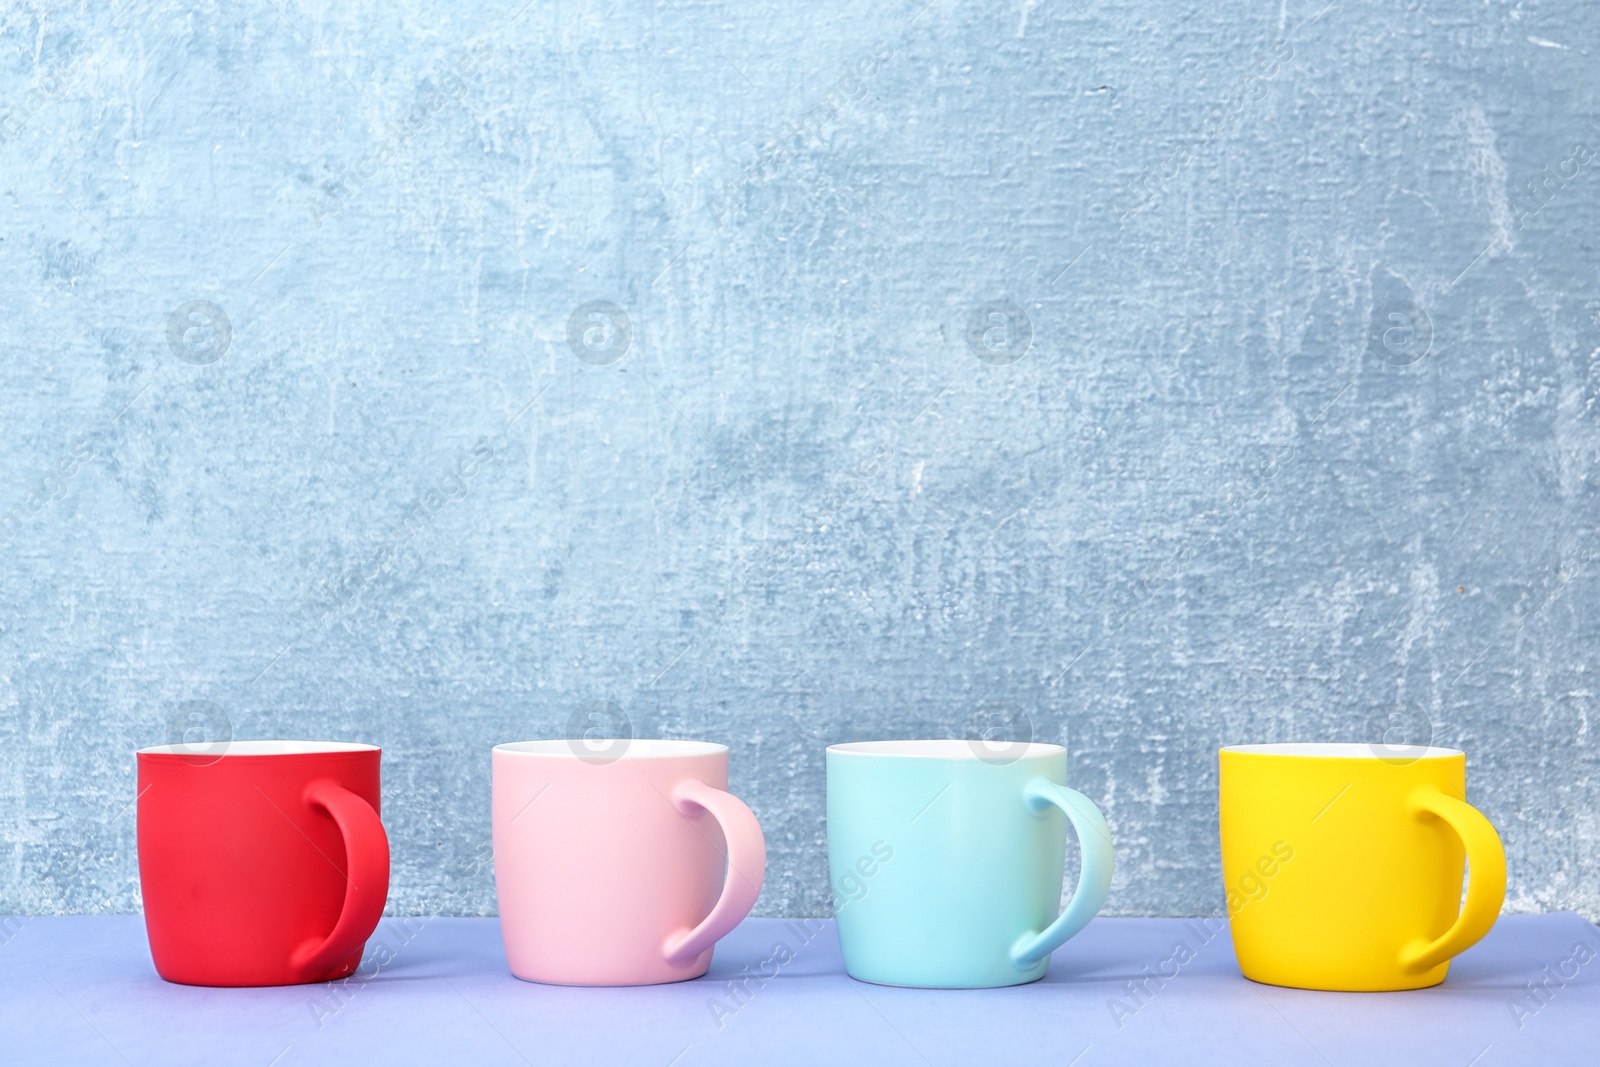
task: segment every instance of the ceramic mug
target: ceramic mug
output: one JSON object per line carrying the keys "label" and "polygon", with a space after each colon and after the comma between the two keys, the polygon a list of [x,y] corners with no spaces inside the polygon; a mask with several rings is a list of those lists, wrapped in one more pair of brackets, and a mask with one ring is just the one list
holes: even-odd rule
{"label": "ceramic mug", "polygon": [[[1270,744],[1227,747],[1220,750],[1220,822],[1222,861],[1234,948],[1244,976],[1262,983],[1318,990],[1383,991],[1432,987],[1445,979],[1450,959],[1479,941],[1495,923],[1505,894],[1505,858],[1500,838],[1485,816],[1465,802],[1465,754],[1431,746],[1401,749],[1359,744]],[[1464,904],[1462,900],[1463,860],[1472,867]]]}
{"label": "ceramic mug", "polygon": [[[1054,744],[1017,744],[1001,758],[965,740],[861,741],[827,748],[827,837],[838,933],[847,973],[860,980],[897,986],[967,988],[1017,985],[1044,977],[1051,952],[1081,930],[1104,903],[1112,876],[1113,852],[1106,821],[1090,799],[1066,787],[1067,750]],[[1068,908],[1058,916],[1068,822],[1077,834],[1083,857],[1080,880]]]}
{"label": "ceramic mug", "polygon": [[528,741],[497,745],[492,752],[492,825],[496,884],[504,946],[512,974],[525,980],[564,985],[639,985],[687,980],[707,972],[715,943],[735,927],[754,906],[764,879],[766,852],[760,825],[748,806],[728,792],[728,748],[705,742],[636,739],[619,743],[612,755],[599,759],[576,740]]}
{"label": "ceramic mug", "polygon": [[331,980],[354,973],[387,900],[390,856],[386,834],[380,820],[380,748],[332,741],[231,741],[220,754],[197,755],[189,745],[164,745],[138,751],[137,838],[139,871],[148,938],[155,969],[167,981],[202,986],[272,986]]}

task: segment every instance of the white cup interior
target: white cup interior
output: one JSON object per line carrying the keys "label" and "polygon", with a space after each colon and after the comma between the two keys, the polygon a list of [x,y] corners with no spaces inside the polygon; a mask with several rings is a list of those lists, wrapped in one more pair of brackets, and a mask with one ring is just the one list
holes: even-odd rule
{"label": "white cup interior", "polygon": [[274,756],[369,751],[379,751],[378,745],[331,741],[280,740],[236,740],[238,741],[159,745],[137,750],[141,754],[204,755],[208,757],[251,756]]}
{"label": "white cup interior", "polygon": [[841,754],[932,759],[986,759],[991,762],[998,755],[1004,755],[1007,760],[1041,756],[1065,752],[1062,746],[1039,742],[1017,743],[952,739],[936,740],[893,740],[852,742],[830,745],[826,751]]}
{"label": "white cup interior", "polygon": [[592,760],[602,756],[609,762],[614,759],[627,760],[677,758],[713,755],[728,752],[727,746],[719,743],[681,740],[612,738],[589,740],[581,738],[510,742],[496,745],[494,751],[519,756]]}
{"label": "white cup interior", "polygon": [[1324,758],[1394,760],[1398,758],[1409,760],[1461,756],[1461,751],[1442,747],[1351,743],[1281,743],[1227,746],[1221,751],[1261,755]]}

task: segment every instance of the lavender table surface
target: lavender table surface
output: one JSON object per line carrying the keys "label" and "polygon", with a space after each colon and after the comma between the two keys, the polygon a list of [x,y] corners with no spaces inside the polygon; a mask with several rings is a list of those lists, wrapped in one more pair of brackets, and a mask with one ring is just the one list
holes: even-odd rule
{"label": "lavender table surface", "polygon": [[155,976],[138,916],[25,918],[0,921],[0,1058],[9,1063],[269,1065],[338,1064],[639,1064],[655,1067],[765,1063],[907,1064],[1014,1063],[1079,1067],[1124,1063],[1241,1064],[1435,1064],[1451,1067],[1600,1062],[1600,932],[1575,914],[1505,917],[1485,941],[1459,958],[1440,988],[1393,994],[1328,994],[1260,986],[1239,977],[1226,930],[1219,920],[1099,919],[1055,955],[1047,978],[1033,985],[999,990],[929,991],[870,986],[846,978],[831,921],[749,919],[721,944],[706,978],[677,985],[621,989],[552,988],[518,981],[507,972],[496,919],[385,918],[358,975],[341,983],[269,989],[204,989],[167,984]]}

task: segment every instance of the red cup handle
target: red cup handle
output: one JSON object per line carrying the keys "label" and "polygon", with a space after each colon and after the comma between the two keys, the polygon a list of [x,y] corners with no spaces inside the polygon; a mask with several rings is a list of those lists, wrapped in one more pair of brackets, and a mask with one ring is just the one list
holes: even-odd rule
{"label": "red cup handle", "polygon": [[376,810],[363,798],[332,781],[324,779],[309,784],[303,797],[310,806],[326,811],[334,820],[342,833],[347,860],[346,893],[341,912],[332,932],[324,939],[308,939],[293,954],[289,963],[307,982],[326,978],[339,964],[357,952],[379,924],[387,898],[391,858],[386,834]]}
{"label": "red cup handle", "polygon": [[674,792],[675,805],[683,814],[692,816],[702,810],[709,812],[721,827],[727,847],[727,867],[725,883],[719,899],[707,917],[691,930],[682,931],[668,938],[662,950],[667,962],[675,966],[685,965],[694,960],[742,921],[756,903],[764,880],[766,853],[764,838],[758,821],[748,806],[728,792],[695,780],[689,780],[680,784]]}

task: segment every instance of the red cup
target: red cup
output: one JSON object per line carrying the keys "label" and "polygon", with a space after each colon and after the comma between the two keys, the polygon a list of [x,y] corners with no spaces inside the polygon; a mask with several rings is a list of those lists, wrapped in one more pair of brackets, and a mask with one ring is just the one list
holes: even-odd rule
{"label": "red cup", "polygon": [[137,832],[139,867],[147,930],[155,969],[167,981],[200,986],[273,986],[339,979],[357,970],[366,941],[379,922],[388,895],[389,845],[380,818],[380,748],[362,744],[298,741],[234,741],[216,755],[185,745],[165,745],[138,751]]}

